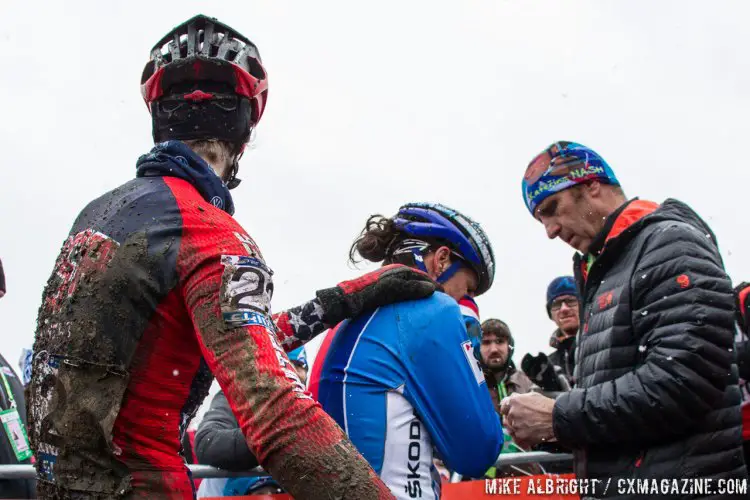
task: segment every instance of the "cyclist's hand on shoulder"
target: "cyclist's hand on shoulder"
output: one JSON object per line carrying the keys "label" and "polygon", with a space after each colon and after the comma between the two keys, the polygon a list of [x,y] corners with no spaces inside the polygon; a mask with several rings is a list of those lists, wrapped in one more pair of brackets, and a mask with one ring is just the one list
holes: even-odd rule
{"label": "cyclist's hand on shoulder", "polygon": [[331,288],[319,290],[316,294],[324,310],[324,321],[331,326],[345,319],[355,317],[364,312],[397,302],[421,299],[431,296],[435,291],[442,290],[441,286],[430,278],[426,273],[400,264],[391,264],[351,280],[344,281]]}

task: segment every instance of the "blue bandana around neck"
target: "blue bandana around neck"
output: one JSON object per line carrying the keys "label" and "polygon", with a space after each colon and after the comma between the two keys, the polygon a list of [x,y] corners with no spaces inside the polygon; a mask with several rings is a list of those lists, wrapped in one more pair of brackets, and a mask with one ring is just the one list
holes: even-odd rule
{"label": "blue bandana around neck", "polygon": [[136,163],[137,172],[135,177],[160,176],[168,176],[177,177],[191,183],[206,201],[232,215],[234,211],[233,201],[228,188],[222,180],[206,162],[183,142],[175,140],[170,140],[158,144],[147,154],[141,156]]}

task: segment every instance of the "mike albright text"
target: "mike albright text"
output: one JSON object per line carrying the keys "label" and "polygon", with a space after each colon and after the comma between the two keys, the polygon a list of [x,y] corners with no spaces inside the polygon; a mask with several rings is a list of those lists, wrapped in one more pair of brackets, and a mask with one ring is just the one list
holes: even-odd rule
{"label": "mike albright text", "polygon": [[609,486],[606,481],[598,479],[583,479],[552,477],[538,477],[525,480],[519,477],[485,479],[485,494],[491,495],[588,495],[598,491],[603,491]]}

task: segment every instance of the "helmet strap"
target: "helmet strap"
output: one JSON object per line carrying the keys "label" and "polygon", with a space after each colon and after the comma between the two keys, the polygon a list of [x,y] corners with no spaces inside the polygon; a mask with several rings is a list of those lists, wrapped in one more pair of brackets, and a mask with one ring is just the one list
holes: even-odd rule
{"label": "helmet strap", "polygon": [[[427,274],[430,274],[424,262],[424,257],[429,250],[429,248],[421,248],[415,247],[410,250],[413,256],[414,265],[421,271]],[[463,263],[457,258],[452,264],[436,278],[437,283],[443,284],[455,275],[457,271],[463,267]]]}
{"label": "helmet strap", "polygon": [[415,266],[421,271],[427,274],[429,273],[425,265],[424,260],[425,250],[418,248],[413,248],[412,251]]}
{"label": "helmet strap", "polygon": [[[425,242],[418,240],[406,240],[400,243],[407,243],[411,244],[400,250],[393,252],[392,257],[404,254],[408,255],[410,253],[415,267],[426,274],[430,274],[424,262],[425,255],[430,252],[430,246]],[[462,268],[464,264],[460,258],[454,256],[454,260],[435,280],[441,284],[445,282],[455,275],[458,270]],[[412,243],[424,243],[416,246]],[[389,250],[385,251],[388,255]]]}
{"label": "helmet strap", "polygon": [[459,260],[455,260],[450,266],[437,277],[436,281],[441,284],[445,283],[447,281],[455,275],[457,271],[463,267],[463,263]]}
{"label": "helmet strap", "polygon": [[239,168],[239,161],[243,155],[245,149],[246,143],[240,143],[233,153],[233,160],[232,164],[230,168],[230,173],[229,177],[226,181],[227,188],[231,190],[239,186],[241,179],[236,178]]}

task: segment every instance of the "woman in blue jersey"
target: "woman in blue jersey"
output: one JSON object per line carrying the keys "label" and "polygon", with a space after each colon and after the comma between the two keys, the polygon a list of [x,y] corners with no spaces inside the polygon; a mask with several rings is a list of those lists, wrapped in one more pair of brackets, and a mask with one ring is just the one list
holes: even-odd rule
{"label": "woman in blue jersey", "polygon": [[340,425],[397,498],[440,498],[440,482],[432,458],[440,458],[449,469],[469,477],[481,477],[497,458],[504,443],[500,420],[494,409],[457,301],[466,295],[479,296],[491,287],[494,275],[494,256],[488,239],[478,224],[456,211],[438,204],[411,203],[401,207],[394,217],[371,216],[349,255],[354,262],[356,254],[367,260],[386,264],[401,263],[421,270],[443,285],[444,291],[424,300],[397,303],[341,323],[328,337],[317,356],[310,388],[325,409]]}

